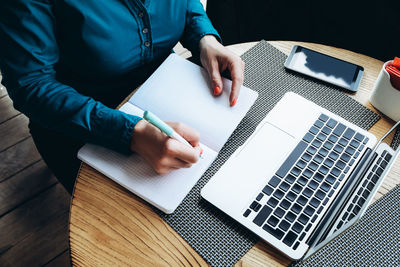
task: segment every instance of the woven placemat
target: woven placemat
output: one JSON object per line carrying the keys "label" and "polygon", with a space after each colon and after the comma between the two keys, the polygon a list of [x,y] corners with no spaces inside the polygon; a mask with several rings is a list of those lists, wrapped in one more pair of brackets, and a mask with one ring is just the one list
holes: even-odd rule
{"label": "woven placemat", "polygon": [[397,186],[374,203],[367,209],[366,213],[359,221],[304,261],[293,265],[297,267],[304,266],[396,266],[400,266],[400,185]]}
{"label": "woven placemat", "polygon": [[362,128],[368,129],[379,120],[379,116],[344,94],[335,87],[328,86],[286,71],[283,66],[286,56],[263,40],[254,47],[244,54],[242,58],[246,64],[244,85],[259,92],[259,97],[251,109],[239,125],[220,152],[217,158],[173,214],[167,215],[159,211],[159,215],[179,234],[210,264],[214,266],[232,266],[258,241],[258,237],[218,210],[201,198],[200,193],[201,189],[229,157],[252,133],[260,122],[286,92],[293,91],[338,114],[351,121]]}

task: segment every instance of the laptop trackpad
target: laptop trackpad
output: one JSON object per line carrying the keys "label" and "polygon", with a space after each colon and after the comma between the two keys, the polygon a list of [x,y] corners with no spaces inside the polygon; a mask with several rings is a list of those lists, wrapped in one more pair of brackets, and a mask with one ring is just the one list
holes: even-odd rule
{"label": "laptop trackpad", "polygon": [[[202,195],[213,204],[226,211],[230,210],[236,214],[238,211],[238,207],[243,207],[248,205],[251,197],[257,195],[281,165],[299,141],[278,128],[266,122],[261,128],[256,131],[237,153],[223,166],[203,189]],[[221,189],[223,189],[223,193],[221,195]]]}

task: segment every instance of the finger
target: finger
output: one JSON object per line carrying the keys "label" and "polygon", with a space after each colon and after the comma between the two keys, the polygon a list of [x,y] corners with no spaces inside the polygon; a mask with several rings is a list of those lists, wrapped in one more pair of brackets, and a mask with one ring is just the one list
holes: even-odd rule
{"label": "finger", "polygon": [[167,122],[174,130],[186,140],[194,147],[198,145],[199,144],[200,134],[194,129],[182,123],[172,122]]}
{"label": "finger", "polygon": [[211,85],[213,92],[214,95],[217,96],[222,94],[223,89],[223,85],[221,76],[219,68],[219,64],[217,60],[211,60],[211,61],[208,68],[207,68],[211,81]]}
{"label": "finger", "polygon": [[239,60],[235,61],[232,61],[229,65],[228,67],[230,71],[232,80],[232,85],[230,97],[230,105],[233,106],[236,104],[239,95],[240,89],[243,84],[244,76],[244,65],[243,61]]}
{"label": "finger", "polygon": [[192,163],[189,163],[181,160],[177,158],[169,158],[167,163],[167,167],[178,169],[183,168],[190,168],[192,165]]}
{"label": "finger", "polygon": [[197,162],[199,158],[201,150],[199,146],[193,147],[189,147],[186,145],[180,142],[173,139],[172,139],[167,142],[168,146],[168,157],[170,157],[178,159],[186,163],[192,164]]}

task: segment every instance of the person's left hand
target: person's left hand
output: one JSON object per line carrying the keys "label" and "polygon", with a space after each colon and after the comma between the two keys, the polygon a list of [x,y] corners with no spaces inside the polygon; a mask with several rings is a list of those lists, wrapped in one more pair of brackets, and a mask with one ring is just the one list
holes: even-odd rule
{"label": "person's left hand", "polygon": [[217,40],[213,35],[205,35],[200,41],[199,47],[200,49],[200,59],[203,66],[207,71],[210,77],[212,89],[215,96],[219,96],[222,92],[224,90],[221,75],[221,73],[227,69],[230,71],[232,82],[232,86],[229,100],[231,106],[235,106],[244,78],[244,63],[239,56],[236,55],[221,44]]}

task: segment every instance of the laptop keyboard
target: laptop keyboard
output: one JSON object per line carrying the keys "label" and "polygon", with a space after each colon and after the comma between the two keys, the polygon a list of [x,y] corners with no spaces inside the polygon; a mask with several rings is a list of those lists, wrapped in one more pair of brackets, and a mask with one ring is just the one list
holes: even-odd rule
{"label": "laptop keyboard", "polygon": [[274,175],[269,181],[244,213],[244,217],[254,214],[253,223],[260,227],[290,247],[296,249],[317,220],[326,205],[348,172],[359,156],[368,140],[365,136],[342,124],[322,113],[320,116]]}
{"label": "laptop keyboard", "polygon": [[335,231],[336,231],[358,214],[362,207],[373,190],[375,186],[382,174],[388,163],[393,156],[385,149],[380,156],[375,162],[372,168],[370,168],[367,174],[367,178],[363,181],[357,192],[350,201],[343,214],[340,220],[335,227]]}

